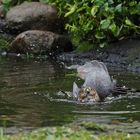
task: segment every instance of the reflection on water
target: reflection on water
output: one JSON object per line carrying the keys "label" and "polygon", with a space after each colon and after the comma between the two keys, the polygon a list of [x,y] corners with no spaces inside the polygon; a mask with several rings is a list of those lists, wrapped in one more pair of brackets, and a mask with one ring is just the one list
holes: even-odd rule
{"label": "reflection on water", "polygon": [[[41,62],[27,61],[5,59],[0,61],[0,126],[4,126],[11,127],[11,126],[18,127],[36,127],[57,125],[61,125],[78,120],[90,120],[101,123],[109,123],[114,118],[125,121],[130,119],[134,121],[140,121],[140,106],[139,102],[140,98],[140,93],[138,92],[127,96],[119,97],[114,98],[113,100],[102,103],[84,105],[86,104],[76,104],[72,102],[68,102],[64,100],[60,101],[52,101],[48,99],[48,94],[57,94],[60,90],[67,91],[72,91],[72,85],[74,80],[78,80],[73,76],[68,76],[74,72],[69,70],[65,70],[62,65],[52,61]],[[121,85],[125,85],[131,88],[136,88],[134,89],[140,90],[140,76],[136,75],[128,74],[125,72],[112,72],[112,74],[118,81]]]}

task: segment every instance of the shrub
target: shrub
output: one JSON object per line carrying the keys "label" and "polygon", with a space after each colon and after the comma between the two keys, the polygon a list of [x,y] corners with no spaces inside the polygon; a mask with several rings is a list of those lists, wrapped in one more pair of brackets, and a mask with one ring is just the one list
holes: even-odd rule
{"label": "shrub", "polygon": [[95,44],[100,44],[100,48],[105,46],[107,42],[118,39],[125,38],[125,37],[134,35],[140,33],[140,2],[135,0],[40,0],[43,2],[50,3],[54,3],[59,9],[60,14],[66,17],[67,18],[66,29],[80,42],[83,40],[85,40]]}
{"label": "shrub", "polygon": [[[92,44],[97,45],[99,44],[100,47],[104,47],[107,43],[111,41],[120,39],[125,38],[129,36],[140,34],[140,2],[137,0],[39,0],[42,2],[56,5],[58,7],[60,15],[65,17],[66,19],[66,25],[65,27],[69,32],[75,44],[81,44],[81,41],[87,41]],[[11,0],[2,0],[5,1],[13,1]],[[24,0],[18,0],[20,2]]]}

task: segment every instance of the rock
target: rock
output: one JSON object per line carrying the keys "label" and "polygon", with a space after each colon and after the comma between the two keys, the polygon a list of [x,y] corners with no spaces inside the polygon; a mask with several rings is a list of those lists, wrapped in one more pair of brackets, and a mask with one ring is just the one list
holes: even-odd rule
{"label": "rock", "polygon": [[58,15],[58,14],[57,10],[55,6],[48,5],[38,2],[24,2],[23,4],[16,6],[10,9],[6,15],[6,19],[8,26],[9,30],[13,31],[14,32],[20,32],[30,30],[44,30],[51,31],[55,32],[60,33],[64,31],[63,25],[63,21]]}
{"label": "rock", "polygon": [[57,34],[47,31],[33,30],[29,30],[31,31],[26,31],[20,34],[12,41],[11,45],[10,52],[26,54],[26,53],[35,54],[42,54],[40,55],[47,54],[56,54],[61,52],[65,52],[72,51],[72,45],[68,38],[62,35]]}
{"label": "rock", "polygon": [[7,29],[7,24],[5,20],[0,18],[0,32],[8,32]]}

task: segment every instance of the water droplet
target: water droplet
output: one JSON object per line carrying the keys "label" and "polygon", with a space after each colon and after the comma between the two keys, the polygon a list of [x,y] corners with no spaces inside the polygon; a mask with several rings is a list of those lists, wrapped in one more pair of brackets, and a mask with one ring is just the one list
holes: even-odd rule
{"label": "water droplet", "polygon": [[19,52],[17,55],[18,57],[22,55],[20,54]]}
{"label": "water droplet", "polygon": [[6,56],[7,54],[7,52],[2,52],[1,54],[2,56]]}

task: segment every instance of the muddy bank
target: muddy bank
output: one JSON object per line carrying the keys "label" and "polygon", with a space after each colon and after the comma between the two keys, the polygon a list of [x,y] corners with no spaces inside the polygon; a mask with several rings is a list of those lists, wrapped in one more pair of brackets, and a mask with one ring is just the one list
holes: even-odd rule
{"label": "muddy bank", "polygon": [[124,40],[113,43],[109,45],[109,47],[102,49],[96,49],[92,51],[83,53],[75,53],[77,52],[66,53],[62,54],[57,57],[59,61],[69,62],[73,64],[78,64],[76,63],[82,64],[87,61],[91,60],[96,59],[105,63],[106,63],[109,68],[120,69],[129,70],[127,71],[133,72],[140,73],[140,40],[138,39],[130,39],[128,40]]}

